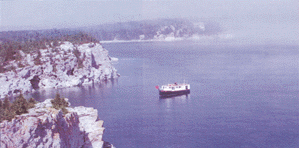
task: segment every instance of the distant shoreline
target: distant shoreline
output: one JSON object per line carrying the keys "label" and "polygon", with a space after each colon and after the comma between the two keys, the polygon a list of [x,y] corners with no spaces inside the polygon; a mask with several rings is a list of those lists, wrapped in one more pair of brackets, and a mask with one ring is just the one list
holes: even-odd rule
{"label": "distant shoreline", "polygon": [[184,40],[186,39],[176,40],[169,40],[171,41],[163,40],[156,40],[152,39],[150,40],[112,40],[100,41],[100,43],[119,43],[134,42],[164,42],[179,41]]}
{"label": "distant shoreline", "polygon": [[168,37],[160,39],[156,39],[142,40],[108,40],[100,41],[100,43],[119,43],[136,42],[167,42],[184,41],[203,41],[219,39],[226,40],[230,40],[232,39],[232,35],[230,34],[219,34],[217,35],[212,35],[208,36],[204,35],[199,35],[186,38],[180,37]]}
{"label": "distant shoreline", "polygon": [[159,39],[161,40],[157,39],[143,40],[110,40],[100,41],[100,43],[119,43],[134,42],[172,42],[176,41],[191,40],[195,40],[193,41],[197,40],[208,39],[206,38],[198,39],[194,38],[196,39],[192,38],[173,38],[167,39],[168,38],[164,39]]}
{"label": "distant shoreline", "polygon": [[228,43],[236,45],[240,45],[247,44],[245,45],[252,44],[258,45],[269,44],[281,45],[280,44],[286,45],[284,44],[290,45],[294,45],[298,46],[299,45],[297,41],[293,40],[288,40],[285,42],[279,42],[271,40],[262,40],[254,42],[251,41],[246,38],[235,38],[235,36],[230,34],[217,34],[219,35],[203,36],[197,36],[186,38],[173,38],[159,39],[139,40],[110,40],[100,41],[100,43],[108,44],[113,43],[129,43],[148,42],[170,42],[187,41],[191,41],[199,43],[209,44],[213,44],[215,43],[220,44],[218,43],[223,43],[227,44]]}

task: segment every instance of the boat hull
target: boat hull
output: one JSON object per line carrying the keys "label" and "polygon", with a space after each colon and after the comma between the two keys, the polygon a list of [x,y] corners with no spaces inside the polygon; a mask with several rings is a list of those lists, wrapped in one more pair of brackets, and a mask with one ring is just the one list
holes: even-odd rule
{"label": "boat hull", "polygon": [[167,95],[159,95],[159,98],[162,99],[173,98],[185,96],[187,98],[190,93],[185,93],[187,94],[181,94]]}
{"label": "boat hull", "polygon": [[164,96],[173,96],[171,95],[176,96],[174,95],[188,94],[190,93],[190,90],[186,90],[174,91],[163,91],[159,90],[159,95]]}

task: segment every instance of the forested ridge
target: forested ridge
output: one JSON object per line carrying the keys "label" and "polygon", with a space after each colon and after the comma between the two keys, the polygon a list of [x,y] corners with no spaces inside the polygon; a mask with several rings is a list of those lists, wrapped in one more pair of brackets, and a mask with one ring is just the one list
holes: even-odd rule
{"label": "forested ridge", "polygon": [[22,57],[19,51],[23,51],[25,53],[35,53],[39,51],[39,49],[54,48],[60,45],[63,41],[68,41],[74,44],[80,44],[92,42],[99,42],[98,40],[84,32],[76,30],[63,29],[57,30],[59,29],[53,29],[49,30],[45,30],[27,31],[10,31],[0,32],[0,72],[8,71],[13,69],[4,69],[5,65],[7,65],[9,61],[13,61],[14,60],[19,61]]}
{"label": "forested ridge", "polygon": [[[16,31],[6,31],[0,32],[0,72],[10,71],[16,68],[7,66],[8,62],[15,60],[20,61],[22,57],[19,51],[26,53],[38,53],[39,49],[54,48],[58,46],[64,41],[68,41],[76,45],[85,43],[94,42],[114,40],[162,40],[168,37],[179,38],[186,38],[191,37],[194,35],[211,35],[216,34],[222,31],[219,24],[211,22],[199,22],[195,23],[185,19],[157,19],[159,20],[136,21],[115,23],[111,24],[104,24],[95,26],[67,29],[32,30]],[[22,68],[22,65],[17,66]]]}

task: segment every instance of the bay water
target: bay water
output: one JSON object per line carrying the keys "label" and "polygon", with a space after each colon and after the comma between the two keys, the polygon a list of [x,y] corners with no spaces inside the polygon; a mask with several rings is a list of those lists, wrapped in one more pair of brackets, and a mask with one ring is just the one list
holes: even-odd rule
{"label": "bay water", "polygon": [[[105,130],[103,140],[108,141],[118,148],[161,147],[165,148],[186,147],[211,147],[220,148],[235,147],[239,148],[264,147],[284,147],[293,148],[299,147],[299,45],[260,45],[206,44],[190,41],[177,41],[175,42],[144,42],[110,43],[103,44],[111,56],[119,59],[114,65],[122,77],[105,83],[87,86],[66,88],[55,90],[39,90],[31,95],[39,101],[48,98],[54,98],[57,91],[63,96],[68,98],[73,106],[80,106],[93,107],[99,111],[99,119],[104,120]],[[166,98],[160,98],[155,86],[176,82],[181,83],[185,81],[191,85],[191,94]]]}

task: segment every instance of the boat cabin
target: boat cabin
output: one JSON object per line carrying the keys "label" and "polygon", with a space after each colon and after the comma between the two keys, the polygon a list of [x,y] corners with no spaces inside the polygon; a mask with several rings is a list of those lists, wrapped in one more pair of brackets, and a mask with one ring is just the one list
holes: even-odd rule
{"label": "boat cabin", "polygon": [[190,84],[183,83],[179,84],[177,83],[172,84],[162,85],[163,86],[156,88],[159,90],[159,94],[161,95],[165,94],[180,93],[190,93]]}

